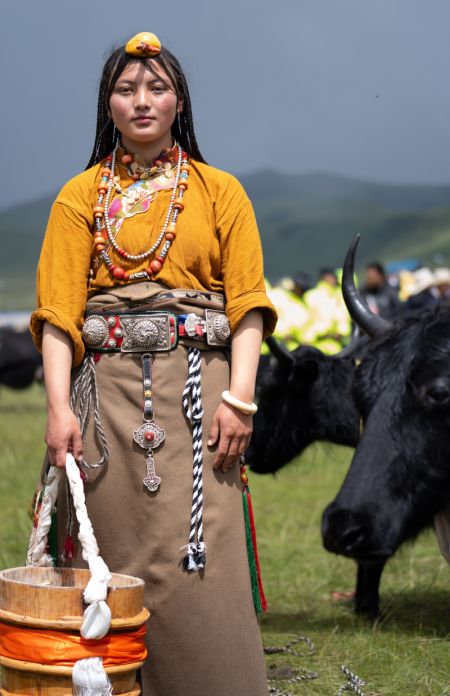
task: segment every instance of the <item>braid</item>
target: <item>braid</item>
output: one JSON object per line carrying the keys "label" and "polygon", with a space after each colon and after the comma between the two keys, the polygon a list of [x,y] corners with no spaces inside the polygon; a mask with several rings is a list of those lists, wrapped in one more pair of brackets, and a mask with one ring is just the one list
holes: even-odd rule
{"label": "braid", "polygon": [[201,162],[206,163],[201,153],[197,141],[193,121],[191,101],[187,81],[180,64],[176,57],[167,49],[163,47],[160,54],[150,59],[142,58],[136,58],[125,53],[125,48],[122,46],[111,53],[105,64],[100,82],[97,111],[97,121],[96,132],[93,150],[86,169],[90,168],[105,158],[115,148],[115,126],[109,114],[109,102],[115,83],[127,65],[132,62],[140,61],[156,76],[151,64],[156,61],[163,69],[176,92],[179,101],[183,101],[183,110],[175,120],[171,129],[172,135],[191,158]]}
{"label": "braid", "polygon": [[187,84],[183,74],[183,80],[185,84],[184,97],[183,96],[184,103],[183,110],[180,116],[182,127],[176,132],[176,128],[174,126],[178,127],[177,120],[172,127],[172,133],[189,155],[194,159],[201,162],[205,162],[205,161],[201,153],[197,141],[193,121],[191,102]]}
{"label": "braid", "polygon": [[116,81],[129,62],[129,58],[122,47],[113,51],[107,60],[104,67],[100,83],[97,110],[97,119],[96,132],[93,150],[89,161],[86,170],[104,159],[113,149],[115,145],[115,127],[109,113],[109,100]]}

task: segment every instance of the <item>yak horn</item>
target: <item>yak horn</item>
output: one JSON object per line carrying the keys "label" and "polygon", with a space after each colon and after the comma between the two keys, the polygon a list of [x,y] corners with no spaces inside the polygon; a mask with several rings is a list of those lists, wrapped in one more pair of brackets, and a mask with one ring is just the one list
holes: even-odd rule
{"label": "yak horn", "polygon": [[343,298],[349,313],[354,322],[370,336],[375,337],[380,336],[390,329],[392,324],[379,316],[372,313],[357,289],[354,280],[354,266],[356,250],[361,236],[358,233],[353,240],[347,253],[344,263],[342,281],[342,290]]}
{"label": "yak horn", "polygon": [[354,330],[352,333],[351,338],[349,344],[344,347],[337,353],[331,355],[332,358],[342,358],[353,357],[354,354],[361,342],[361,338],[362,336],[360,327],[356,324]]}
{"label": "yak horn", "polygon": [[294,362],[294,358],[290,351],[282,344],[277,341],[272,335],[265,340],[269,348],[271,353],[280,363],[291,366]]}

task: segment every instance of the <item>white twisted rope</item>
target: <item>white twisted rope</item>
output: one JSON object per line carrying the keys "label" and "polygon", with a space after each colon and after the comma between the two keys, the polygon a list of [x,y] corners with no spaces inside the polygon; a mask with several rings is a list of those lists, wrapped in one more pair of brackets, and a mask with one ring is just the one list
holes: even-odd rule
{"label": "white twisted rope", "polygon": [[99,550],[88,515],[86,507],[83,482],[78,468],[72,455],[68,453],[66,461],[66,471],[73,499],[76,514],[79,525],[78,537],[82,547],[82,556],[89,566],[91,577],[84,591],[84,599],[88,606],[85,610],[81,634],[84,639],[98,639],[105,636],[110,627],[111,613],[106,601],[107,593],[107,586],[111,578],[108,568],[103,560],[99,555]]}
{"label": "white twisted rope", "polygon": [[204,567],[206,562],[206,546],[203,539],[203,461],[202,424],[203,410],[201,396],[201,354],[199,348],[188,348],[188,376],[182,396],[182,402],[186,417],[190,420],[192,427],[193,455],[193,490],[189,541],[185,548],[187,552],[184,563],[185,569],[189,571],[195,571]]}
{"label": "white twisted rope", "polygon": [[[91,577],[84,591],[84,601],[88,605],[84,613],[82,626],[80,632],[83,638],[90,640],[104,637],[109,630],[111,619],[111,612],[106,602],[108,581],[112,578],[103,559],[98,554],[99,550],[88,515],[86,507],[83,483],[79,469],[72,454],[68,453],[66,457],[66,473],[73,499],[75,511],[79,524],[78,537],[82,547],[82,556],[89,566]],[[41,510],[36,528],[31,533],[27,556],[27,565],[40,566],[52,566],[52,559],[46,552],[48,532],[50,528],[52,511],[56,502],[59,482],[63,473],[62,469],[52,466],[47,476]],[[103,668],[101,658],[88,658],[75,663],[73,671],[74,694],[78,696],[107,696],[112,693],[110,682]]]}

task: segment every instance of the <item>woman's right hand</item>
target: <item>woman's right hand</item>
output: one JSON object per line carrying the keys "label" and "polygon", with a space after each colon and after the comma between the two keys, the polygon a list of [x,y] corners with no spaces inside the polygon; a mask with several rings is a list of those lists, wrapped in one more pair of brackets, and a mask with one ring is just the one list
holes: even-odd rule
{"label": "woman's right hand", "polygon": [[83,452],[83,446],[79,423],[71,408],[67,406],[48,413],[45,439],[48,449],[48,455],[50,464],[60,467],[65,467],[67,453],[71,452],[77,461],[82,460]]}

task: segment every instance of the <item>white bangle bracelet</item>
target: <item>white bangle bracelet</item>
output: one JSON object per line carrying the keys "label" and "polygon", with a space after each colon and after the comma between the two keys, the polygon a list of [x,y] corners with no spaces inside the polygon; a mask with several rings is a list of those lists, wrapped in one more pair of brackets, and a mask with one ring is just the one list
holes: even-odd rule
{"label": "white bangle bracelet", "polygon": [[258,409],[257,405],[253,402],[249,404],[238,399],[230,394],[231,393],[227,390],[223,391],[221,396],[223,401],[228,404],[241,411],[247,415],[252,415],[256,413]]}

